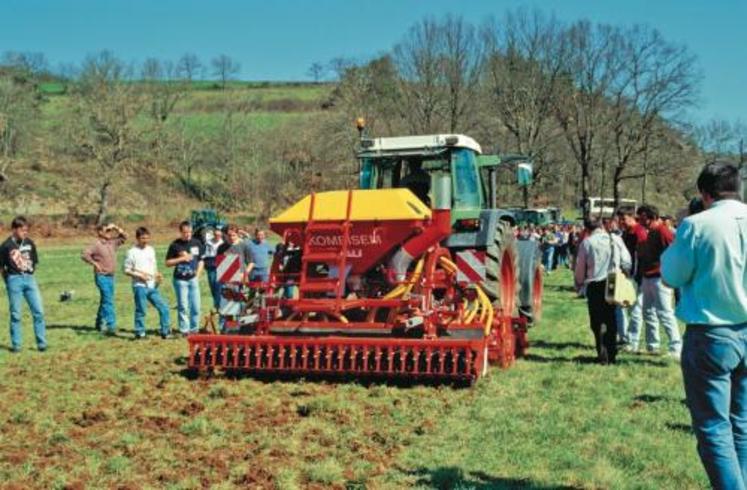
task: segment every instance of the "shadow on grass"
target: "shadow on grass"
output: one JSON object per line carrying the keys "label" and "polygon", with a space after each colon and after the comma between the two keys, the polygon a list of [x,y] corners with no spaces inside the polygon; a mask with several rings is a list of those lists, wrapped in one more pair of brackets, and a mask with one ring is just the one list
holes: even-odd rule
{"label": "shadow on grass", "polygon": [[694,435],[694,431],[691,425],[687,424],[675,423],[666,423],[665,426],[667,429],[692,435]]}
{"label": "shadow on grass", "polygon": [[584,349],[593,349],[593,345],[576,342],[552,342],[540,340],[532,340],[530,343],[530,348],[537,347],[537,348],[560,349],[569,349],[573,348]]}
{"label": "shadow on grass", "polygon": [[646,394],[642,394],[634,397],[633,400],[637,402],[647,403],[668,402],[672,403],[677,402],[681,404],[686,405],[686,399],[683,399],[676,397],[662,395]]}
{"label": "shadow on grass", "polygon": [[576,293],[576,288],[572,285],[565,285],[549,284],[545,284],[543,288],[550,291],[567,292]]}
{"label": "shadow on grass", "polygon": [[64,329],[76,331],[87,332],[94,332],[99,333],[99,331],[96,327],[89,325],[60,324],[49,324],[45,327],[52,330],[57,329]]}
{"label": "shadow on grass", "polygon": [[[563,363],[586,364],[597,364],[597,357],[588,355],[581,355],[572,357],[556,356],[545,356],[529,353],[522,358],[528,361],[540,363]],[[616,365],[626,366],[631,365],[647,365],[657,367],[666,367],[669,363],[662,360],[655,360],[643,358],[623,358],[617,357]]]}
{"label": "shadow on grass", "polygon": [[556,490],[574,490],[579,487],[556,485],[546,485],[535,483],[528,479],[508,478],[493,476],[481,471],[467,472],[455,467],[442,467],[438,468],[421,468],[405,473],[418,477],[416,484],[432,488],[447,489],[469,488],[478,490],[497,489]]}
{"label": "shadow on grass", "polygon": [[128,332],[126,333],[120,330],[119,330],[114,334],[104,334],[97,328],[93,326],[87,325],[63,324],[50,324],[45,327],[49,330],[70,330],[79,335],[92,336],[97,336],[102,339],[125,340],[129,341],[133,339],[132,335]]}
{"label": "shadow on grass", "polygon": [[320,382],[330,385],[343,385],[356,384],[363,387],[383,386],[407,389],[424,386],[439,387],[450,387],[454,389],[468,388],[473,385],[468,381],[410,377],[405,376],[388,378],[383,375],[379,376],[361,374],[311,373],[304,373],[260,372],[235,369],[196,369],[187,367],[187,357],[181,356],[174,360],[176,365],[185,366],[176,373],[187,380],[208,379],[215,377],[219,377],[236,380],[245,379],[251,379],[267,384],[279,382],[283,383],[296,384],[301,381]]}

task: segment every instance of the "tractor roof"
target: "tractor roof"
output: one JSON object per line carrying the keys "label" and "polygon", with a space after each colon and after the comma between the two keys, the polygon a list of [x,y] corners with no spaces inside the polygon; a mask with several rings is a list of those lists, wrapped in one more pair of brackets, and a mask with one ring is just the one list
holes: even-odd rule
{"label": "tractor roof", "polygon": [[374,138],[362,140],[359,156],[409,155],[413,155],[437,153],[452,147],[471,149],[478,154],[482,153],[480,145],[472,138],[464,135],[454,134],[438,134],[432,135],[389,137]]}

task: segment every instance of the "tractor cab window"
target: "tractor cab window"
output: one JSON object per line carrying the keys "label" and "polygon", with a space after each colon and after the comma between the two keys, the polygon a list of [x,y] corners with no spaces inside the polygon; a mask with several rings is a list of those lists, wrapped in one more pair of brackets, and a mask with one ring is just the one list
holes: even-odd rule
{"label": "tractor cab window", "polygon": [[419,156],[406,159],[407,174],[401,180],[399,187],[407,188],[421,200],[425,205],[430,205],[430,199],[429,195],[431,187],[431,176],[423,167],[423,160]]}
{"label": "tractor cab window", "polygon": [[374,164],[371,158],[361,158],[361,170],[359,178],[359,187],[362,189],[369,189],[373,188],[374,181],[375,175],[375,169]]}
{"label": "tractor cab window", "polygon": [[454,207],[458,209],[461,208],[481,208],[481,196],[475,154],[472,150],[466,149],[457,149],[452,152],[453,189],[454,195]]}

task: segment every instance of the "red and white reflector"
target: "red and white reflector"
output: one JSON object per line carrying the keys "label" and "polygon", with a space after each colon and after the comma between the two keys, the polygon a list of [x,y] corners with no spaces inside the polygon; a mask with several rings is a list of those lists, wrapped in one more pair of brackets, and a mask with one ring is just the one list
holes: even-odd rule
{"label": "red and white reflector", "polygon": [[218,282],[223,284],[236,283],[241,283],[243,274],[243,270],[241,256],[237,254],[221,254],[216,257],[216,274]]}
{"label": "red and white reflector", "polygon": [[486,268],[486,252],[474,250],[464,250],[456,253],[457,277],[457,282],[462,283],[480,283],[485,280]]}

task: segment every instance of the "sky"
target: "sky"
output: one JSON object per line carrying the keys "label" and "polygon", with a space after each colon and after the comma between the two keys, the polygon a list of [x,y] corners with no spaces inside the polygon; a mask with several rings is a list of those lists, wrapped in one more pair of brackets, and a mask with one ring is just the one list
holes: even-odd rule
{"label": "sky", "polygon": [[411,25],[427,16],[438,18],[449,13],[456,14],[477,25],[490,16],[500,18],[505,11],[519,7],[536,8],[568,22],[583,18],[616,25],[645,24],[660,30],[668,41],[686,45],[696,56],[703,76],[701,101],[692,115],[696,123],[715,118],[747,121],[747,0],[556,0],[534,1],[508,0],[266,0],[262,1],[248,0],[0,0],[0,50],[44,52],[51,64],[79,62],[88,54],[107,48],[126,61],[139,62],[148,57],[176,60],[185,52],[196,53],[205,63],[218,54],[226,54],[240,62],[242,80],[305,80],[311,62],[326,62],[335,57],[365,59],[386,52],[400,40]]}

